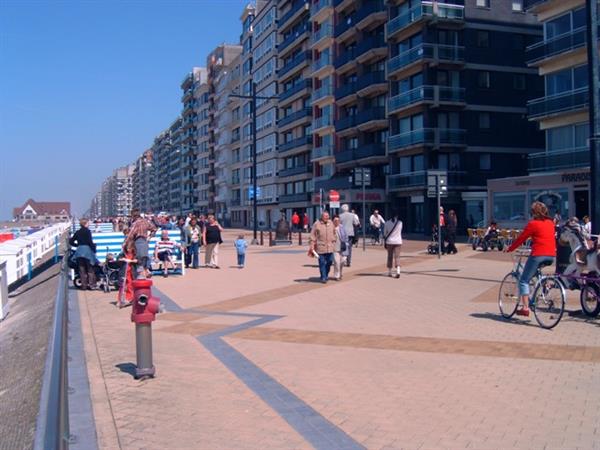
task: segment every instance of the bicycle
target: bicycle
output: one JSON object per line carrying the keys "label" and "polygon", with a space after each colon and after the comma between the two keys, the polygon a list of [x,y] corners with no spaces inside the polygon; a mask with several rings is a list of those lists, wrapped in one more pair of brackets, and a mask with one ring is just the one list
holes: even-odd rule
{"label": "bicycle", "polygon": [[[564,312],[566,296],[565,287],[559,275],[553,274],[544,274],[541,269],[552,264],[547,263],[541,265],[532,279],[533,293],[530,298],[530,306],[540,327],[547,329],[554,328],[560,321]],[[519,307],[520,299],[518,288],[519,279],[524,266],[522,262],[523,257],[529,256],[529,252],[522,251],[514,254],[515,264],[512,271],[507,274],[502,280],[498,296],[498,303],[501,314],[505,319],[511,319]]]}

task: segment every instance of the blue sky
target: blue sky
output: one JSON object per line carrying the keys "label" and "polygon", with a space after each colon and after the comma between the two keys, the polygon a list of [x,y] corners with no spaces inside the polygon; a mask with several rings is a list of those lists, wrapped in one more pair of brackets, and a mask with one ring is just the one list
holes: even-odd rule
{"label": "blue sky", "polygon": [[238,43],[241,30],[239,18],[248,0],[141,0],[63,1],[1,0],[0,9],[0,219],[9,218],[13,207],[31,197],[40,201],[71,200],[75,212],[82,213],[102,182],[114,168],[131,162],[152,143],[153,137],[169,125],[181,111],[180,82],[191,67],[204,65],[208,52],[221,43]]}

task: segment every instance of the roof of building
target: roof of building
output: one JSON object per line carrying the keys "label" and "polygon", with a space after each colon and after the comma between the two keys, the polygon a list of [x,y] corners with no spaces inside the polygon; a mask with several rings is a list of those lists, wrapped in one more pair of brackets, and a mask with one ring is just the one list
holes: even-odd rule
{"label": "roof of building", "polygon": [[37,215],[71,215],[71,206],[70,202],[38,202],[30,198],[25,202],[22,206],[13,208],[13,215],[16,216],[21,215],[25,209],[29,206],[34,210]]}

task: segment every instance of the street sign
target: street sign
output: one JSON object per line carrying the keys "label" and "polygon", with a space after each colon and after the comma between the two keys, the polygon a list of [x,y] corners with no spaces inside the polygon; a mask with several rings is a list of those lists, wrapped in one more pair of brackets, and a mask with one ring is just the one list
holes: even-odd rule
{"label": "street sign", "polygon": [[336,208],[340,208],[340,202],[338,201],[330,201],[329,204],[329,208],[331,209]]}
{"label": "street sign", "polygon": [[438,182],[439,184],[439,193],[441,197],[448,197],[447,176],[447,171],[427,171],[427,194],[429,198],[433,198],[437,197],[438,193]]}
{"label": "street sign", "polygon": [[363,183],[363,177],[364,179],[364,185],[366,186],[370,186],[371,184],[371,169],[369,168],[355,168],[354,171],[354,183],[357,185],[362,185]]}
{"label": "street sign", "polygon": [[329,193],[329,197],[330,203],[334,203],[335,202],[339,203],[340,197],[340,195],[338,191],[334,190],[330,190]]}
{"label": "street sign", "polygon": [[[248,199],[251,200],[254,198],[254,190],[253,186],[250,186],[248,190]],[[261,197],[261,187],[259,186],[258,185],[256,190],[257,194],[257,199]]]}

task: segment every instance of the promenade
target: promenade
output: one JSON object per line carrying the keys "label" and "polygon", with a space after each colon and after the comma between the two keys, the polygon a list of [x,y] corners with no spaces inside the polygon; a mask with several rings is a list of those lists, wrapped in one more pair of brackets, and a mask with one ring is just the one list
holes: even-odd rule
{"label": "promenade", "polygon": [[383,248],[354,249],[353,266],[345,269],[343,281],[319,284],[316,261],[307,257],[305,247],[250,247],[245,269],[237,269],[230,231],[220,251],[221,270],[207,269],[189,270],[184,277],[154,278],[155,287],[167,309],[154,324],[154,359],[158,376],[146,381],[134,381],[135,343],[129,308],[120,310],[114,306],[115,293],[79,292],[77,297],[98,445],[101,449],[317,449],[516,448],[600,448],[600,321],[588,321],[578,314],[578,298],[570,294],[566,314],[559,326],[550,331],[539,328],[533,317],[508,322],[500,318],[496,301],[499,281],[512,267],[508,254],[474,252],[462,244],[459,254],[438,259],[424,253],[427,242],[409,241],[404,245],[402,278],[387,278]]}

